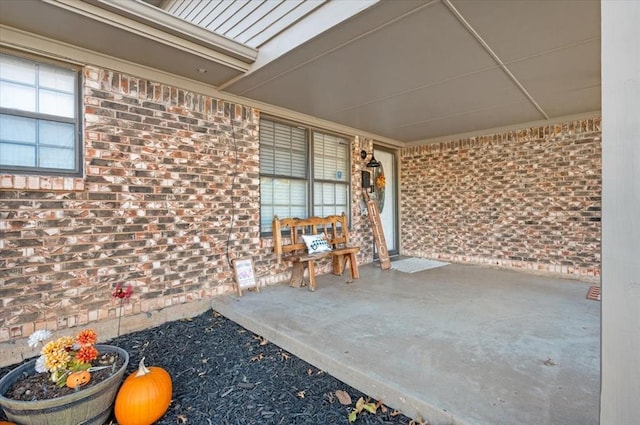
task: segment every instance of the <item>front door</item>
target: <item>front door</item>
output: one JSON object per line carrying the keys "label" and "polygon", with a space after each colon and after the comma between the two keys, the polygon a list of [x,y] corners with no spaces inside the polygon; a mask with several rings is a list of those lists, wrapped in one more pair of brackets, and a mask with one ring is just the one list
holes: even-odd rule
{"label": "front door", "polygon": [[397,255],[399,250],[398,243],[397,184],[397,164],[395,152],[389,149],[374,146],[374,156],[380,162],[381,166],[374,169],[372,185],[374,186],[383,230],[387,245],[387,249],[390,255]]}

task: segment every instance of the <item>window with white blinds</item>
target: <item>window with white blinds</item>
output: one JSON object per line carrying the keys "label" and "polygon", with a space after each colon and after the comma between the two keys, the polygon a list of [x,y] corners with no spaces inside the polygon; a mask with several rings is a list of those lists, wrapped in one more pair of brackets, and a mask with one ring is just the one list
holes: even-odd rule
{"label": "window with white blinds", "polygon": [[79,122],[78,71],[71,69],[12,56],[0,53],[0,169],[12,172],[36,172],[44,174],[80,174]]}
{"label": "window with white blinds", "polygon": [[313,216],[324,216],[348,212],[347,205],[349,186],[349,145],[347,139],[314,131],[313,138],[314,153],[313,158],[314,169]]}
{"label": "window with white blinds", "polygon": [[261,233],[271,233],[274,214],[280,217],[296,217],[323,216],[334,214],[349,213],[348,206],[350,174],[349,157],[349,140],[343,137],[304,127],[265,118],[261,118],[259,135],[260,147]]}

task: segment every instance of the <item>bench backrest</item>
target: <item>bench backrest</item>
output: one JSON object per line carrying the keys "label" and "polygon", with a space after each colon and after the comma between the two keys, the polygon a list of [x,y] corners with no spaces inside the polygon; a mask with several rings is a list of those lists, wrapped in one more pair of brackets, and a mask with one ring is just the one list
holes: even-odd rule
{"label": "bench backrest", "polygon": [[305,250],[306,246],[301,235],[307,235],[323,233],[329,243],[334,249],[339,247],[348,245],[349,240],[347,220],[345,213],[341,215],[332,215],[325,217],[312,217],[304,219],[296,218],[289,218],[279,219],[278,216],[274,216],[273,223],[273,244],[277,262],[279,265],[283,254],[297,253]]}

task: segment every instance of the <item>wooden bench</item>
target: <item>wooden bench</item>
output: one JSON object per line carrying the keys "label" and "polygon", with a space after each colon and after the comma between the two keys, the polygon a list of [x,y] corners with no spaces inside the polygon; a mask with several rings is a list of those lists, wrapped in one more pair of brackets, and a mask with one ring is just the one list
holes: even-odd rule
{"label": "wooden bench", "polygon": [[[294,218],[279,219],[276,215],[273,220],[273,245],[277,263],[279,264],[283,261],[292,262],[293,268],[290,282],[290,286],[299,287],[303,285],[304,271],[306,267],[309,271],[309,290],[316,291],[315,266],[313,261],[329,257],[333,258],[333,274],[342,275],[348,260],[351,280],[359,278],[359,273],[356,255],[360,247],[349,246],[348,228],[346,214],[341,215],[332,215],[325,217],[312,217],[304,219]],[[309,254],[302,235],[317,235],[323,233],[332,251]]]}

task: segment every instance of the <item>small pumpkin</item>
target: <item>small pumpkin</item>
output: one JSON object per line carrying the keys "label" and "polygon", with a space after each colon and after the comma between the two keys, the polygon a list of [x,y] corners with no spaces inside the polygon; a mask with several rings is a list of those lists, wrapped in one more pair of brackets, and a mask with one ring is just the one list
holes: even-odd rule
{"label": "small pumpkin", "polygon": [[81,371],[73,372],[67,377],[66,382],[66,386],[70,388],[75,389],[81,387],[85,385],[90,381],[91,377],[91,373],[87,370],[83,370]]}
{"label": "small pumpkin", "polygon": [[146,367],[144,363],[144,356],[140,361],[138,369],[126,378],[118,392],[115,403],[114,412],[119,425],[149,425],[155,422],[164,415],[168,408],[172,397],[172,380],[168,372],[159,367],[152,366]]}

